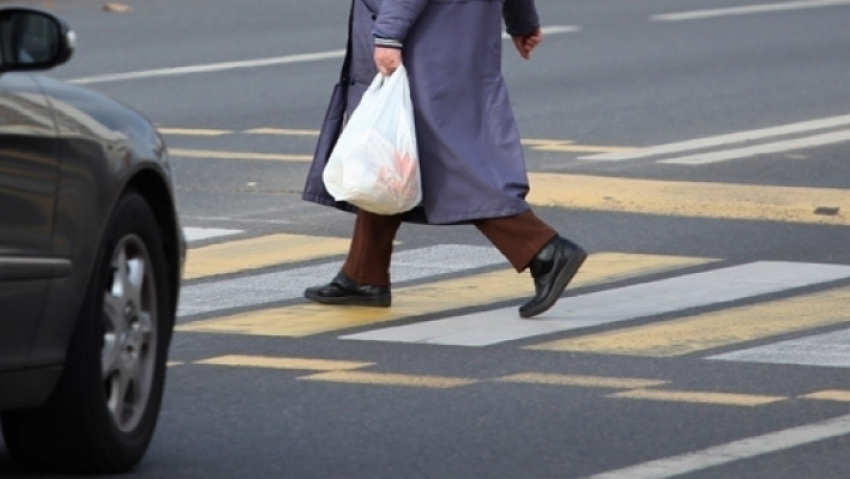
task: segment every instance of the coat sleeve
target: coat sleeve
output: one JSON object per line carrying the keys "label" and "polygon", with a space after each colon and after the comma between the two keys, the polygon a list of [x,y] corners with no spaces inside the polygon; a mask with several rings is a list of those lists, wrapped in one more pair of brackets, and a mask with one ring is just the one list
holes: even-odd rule
{"label": "coat sleeve", "polygon": [[400,44],[403,43],[409,31],[424,10],[427,6],[430,0],[383,0],[378,14],[374,24],[374,34],[377,38],[390,39],[394,40]]}
{"label": "coat sleeve", "polygon": [[534,0],[504,0],[503,9],[503,16],[505,21],[508,34],[512,36],[525,36],[534,33],[540,26],[538,14]]}

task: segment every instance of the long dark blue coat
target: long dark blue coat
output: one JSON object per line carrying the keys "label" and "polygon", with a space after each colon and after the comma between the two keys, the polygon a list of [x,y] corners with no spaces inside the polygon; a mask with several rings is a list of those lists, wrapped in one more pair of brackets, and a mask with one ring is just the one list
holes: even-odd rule
{"label": "long dark blue coat", "polygon": [[374,31],[403,43],[403,61],[409,73],[421,166],[423,198],[422,206],[404,215],[404,220],[434,224],[467,223],[474,220],[515,215],[529,210],[525,197],[529,188],[520,138],[501,70],[503,18],[510,34],[528,35],[539,27],[534,0],[353,0],[348,67],[343,69],[343,79],[334,92],[303,194],[305,200],[353,211],[351,206],[334,200],[324,189],[322,171],[348,111],[353,111],[377,72],[373,59]]}

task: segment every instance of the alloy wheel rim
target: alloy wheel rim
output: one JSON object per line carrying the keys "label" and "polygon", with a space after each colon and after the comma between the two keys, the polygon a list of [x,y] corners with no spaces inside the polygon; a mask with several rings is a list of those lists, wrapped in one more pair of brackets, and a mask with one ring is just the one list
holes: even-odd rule
{"label": "alloy wheel rim", "polygon": [[103,310],[104,342],[101,356],[103,383],[108,411],[116,427],[123,432],[130,432],[136,429],[141,420],[151,395],[157,350],[157,335],[158,315],[155,279],[149,253],[140,237],[130,234],[119,240],[111,259],[111,274],[106,287]]}

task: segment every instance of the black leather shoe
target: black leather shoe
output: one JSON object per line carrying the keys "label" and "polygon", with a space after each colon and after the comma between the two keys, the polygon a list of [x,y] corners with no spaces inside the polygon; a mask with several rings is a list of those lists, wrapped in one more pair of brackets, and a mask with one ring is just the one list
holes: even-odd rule
{"label": "black leather shoe", "polygon": [[546,244],[529,264],[529,268],[534,281],[536,293],[534,297],[519,308],[520,316],[524,318],[532,317],[547,311],[555,304],[588,255],[581,247],[560,236],[556,236],[553,240]]}
{"label": "black leather shoe", "polygon": [[341,272],[328,284],[321,286],[307,288],[304,293],[305,298],[320,303],[327,304],[389,307],[391,303],[391,295],[389,286],[377,286],[360,284],[354,281],[345,274]]}

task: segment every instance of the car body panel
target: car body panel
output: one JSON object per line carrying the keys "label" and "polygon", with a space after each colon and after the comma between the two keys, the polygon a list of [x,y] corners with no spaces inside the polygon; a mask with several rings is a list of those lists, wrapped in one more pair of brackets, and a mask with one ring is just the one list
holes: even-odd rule
{"label": "car body panel", "polygon": [[27,363],[29,346],[37,328],[54,268],[51,261],[55,199],[58,182],[57,132],[49,104],[36,83],[28,74],[2,74],[0,78],[0,312],[0,370]]}

